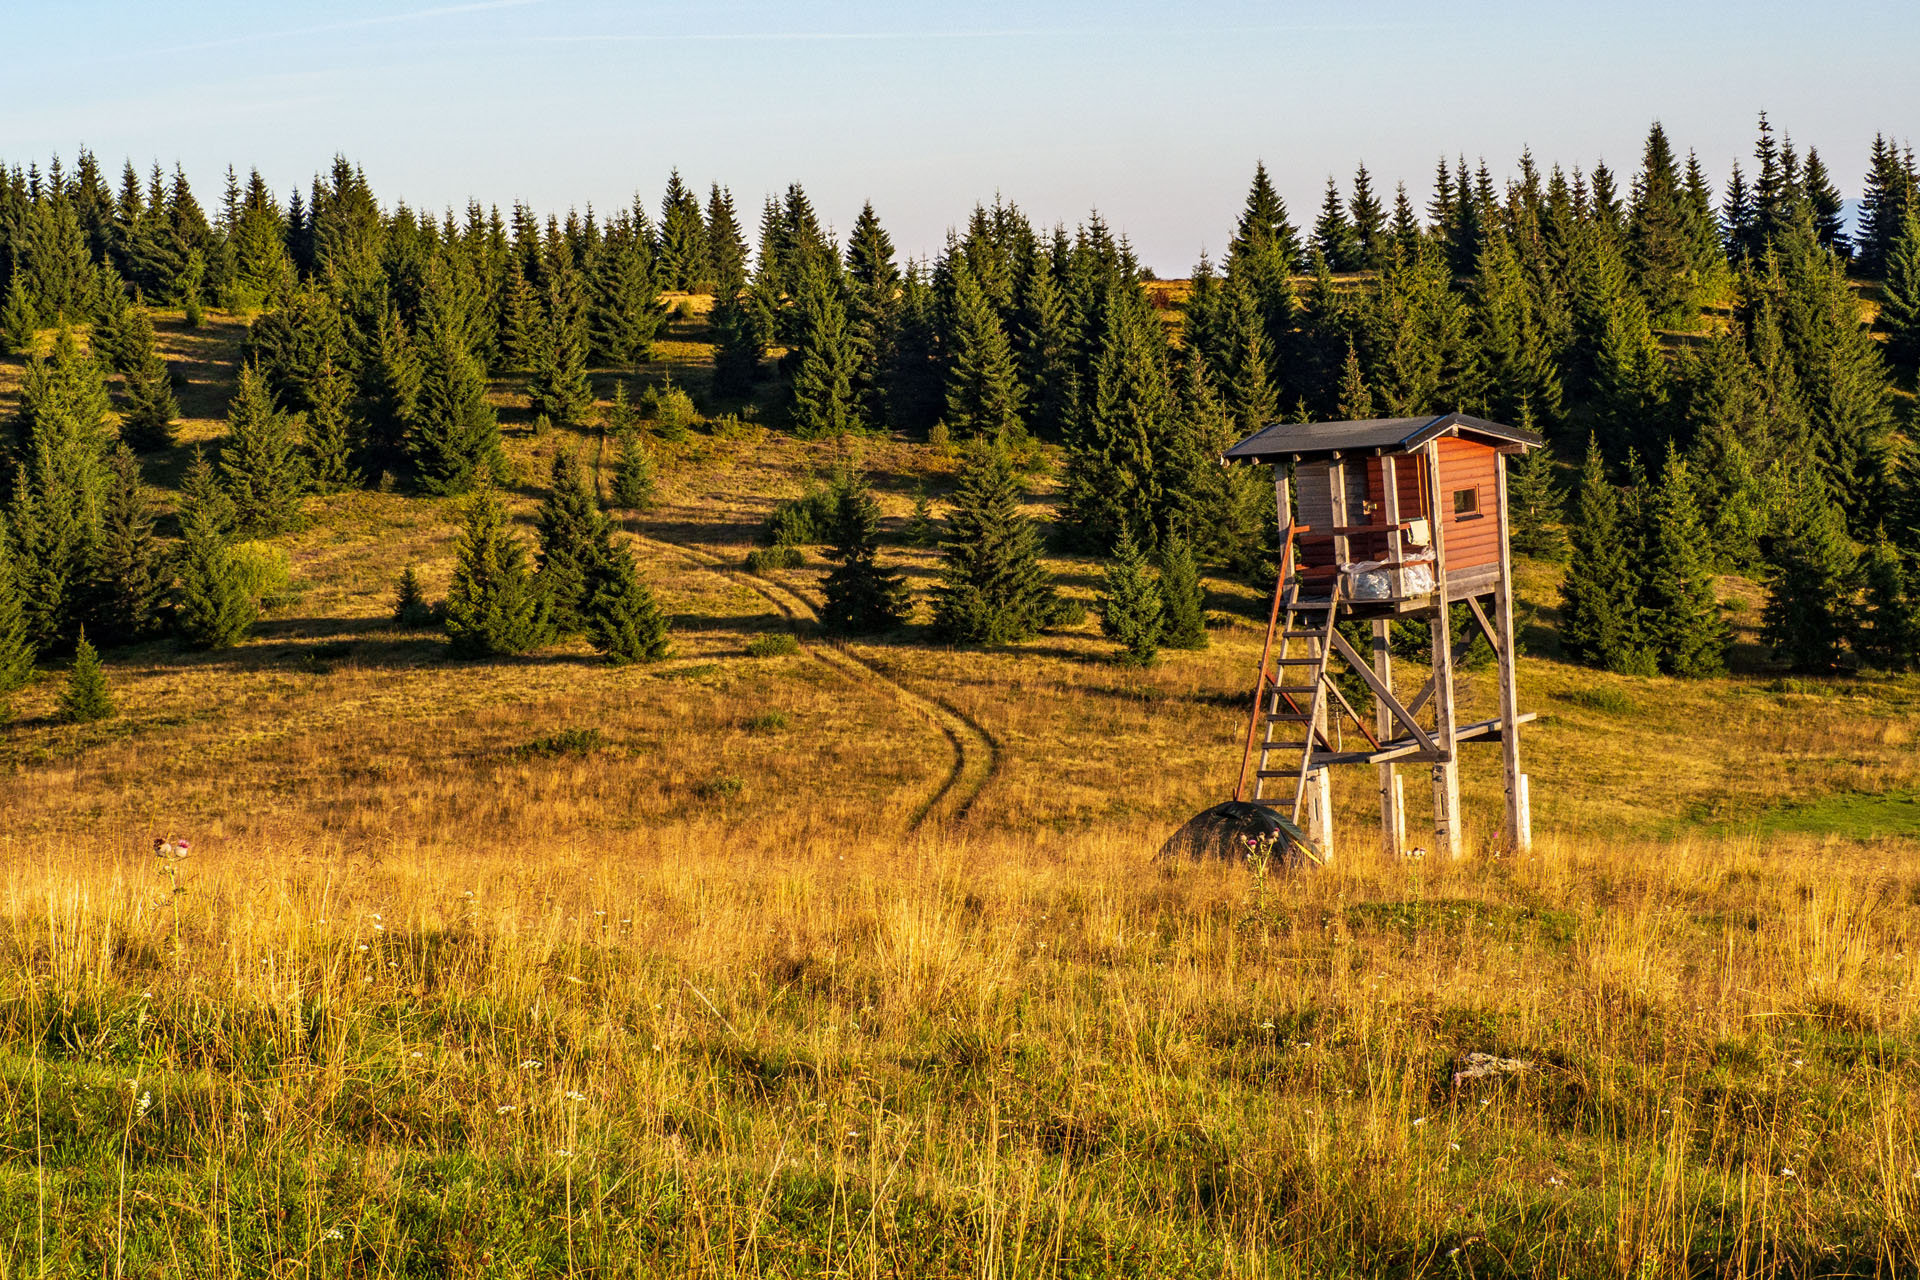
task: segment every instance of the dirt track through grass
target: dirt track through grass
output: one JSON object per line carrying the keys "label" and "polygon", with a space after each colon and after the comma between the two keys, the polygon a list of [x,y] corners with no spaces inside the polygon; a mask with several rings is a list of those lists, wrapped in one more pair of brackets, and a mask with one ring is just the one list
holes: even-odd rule
{"label": "dirt track through grass", "polygon": [[[952,767],[938,786],[917,809],[906,824],[907,831],[960,822],[998,770],[998,751],[992,737],[969,717],[938,698],[917,691],[888,676],[853,652],[850,647],[813,637],[798,637],[809,656],[863,684],[879,686],[940,731],[949,743],[954,756]],[[676,553],[747,588],[766,600],[792,624],[819,622],[816,608],[803,594],[771,579],[740,570],[721,557],[695,547],[634,532],[641,541]]]}

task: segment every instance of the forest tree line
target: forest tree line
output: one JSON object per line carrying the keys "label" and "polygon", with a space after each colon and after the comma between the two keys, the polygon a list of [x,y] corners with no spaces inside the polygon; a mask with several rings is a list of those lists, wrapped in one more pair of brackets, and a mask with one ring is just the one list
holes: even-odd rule
{"label": "forest tree line", "polygon": [[[173,629],[203,642],[231,632],[202,580],[245,541],[288,526],[304,493],[397,479],[427,494],[462,493],[505,476],[489,380],[509,379],[551,425],[579,429],[599,420],[593,375],[627,377],[648,361],[672,291],[713,294],[711,409],[762,405],[803,436],[882,428],[982,446],[949,523],[1024,567],[982,562],[953,538],[935,616],[955,639],[1014,639],[1058,617],[1034,565],[1040,531],[977,524],[1018,520],[1019,477],[1056,444],[1063,460],[1060,543],[1113,561],[1127,591],[1133,562],[1190,560],[1256,577],[1271,570],[1271,493],[1262,474],[1215,465],[1220,449],[1276,417],[1402,416],[1455,408],[1541,430],[1556,451],[1515,469],[1516,539],[1532,554],[1570,555],[1563,638],[1570,653],[1612,668],[1697,674],[1719,669],[1727,643],[1710,576],[1733,569],[1769,579],[1768,640],[1792,666],[1824,670],[1848,647],[1878,666],[1911,665],[1920,646],[1914,547],[1920,497],[1899,407],[1920,358],[1920,188],[1912,152],[1877,137],[1854,231],[1818,152],[1800,153],[1762,117],[1751,176],[1737,166],[1718,191],[1656,124],[1625,187],[1607,166],[1541,172],[1529,154],[1500,188],[1485,164],[1441,163],[1423,213],[1400,186],[1389,201],[1363,165],[1301,228],[1260,166],[1219,264],[1201,258],[1176,325],[1165,324],[1130,247],[1095,213],[1075,228],[1037,226],[1011,203],[978,206],[932,260],[902,260],[870,204],[839,241],[797,183],[764,204],[752,249],[729,191],[715,183],[703,199],[674,173],[658,207],[540,218],[523,206],[430,215],[382,203],[346,158],[286,200],[233,173],[211,218],[182,173],[124,171],[116,192],[86,152],[72,169],[0,168],[0,337],[19,351],[59,328],[51,355],[30,359],[5,480],[8,561],[25,641],[49,653],[70,646],[82,625],[110,643]],[[137,455],[169,447],[178,411],[147,308],[255,310],[225,443],[191,470],[168,554],[127,549],[153,540]],[[873,566],[858,484],[835,482],[836,563]],[[619,434],[630,490],[644,491],[648,460],[622,389]],[[566,590],[528,592],[548,616],[588,625]],[[1855,289],[1874,281],[1883,335],[1869,330]],[[1565,519],[1559,476],[1584,459]]]}

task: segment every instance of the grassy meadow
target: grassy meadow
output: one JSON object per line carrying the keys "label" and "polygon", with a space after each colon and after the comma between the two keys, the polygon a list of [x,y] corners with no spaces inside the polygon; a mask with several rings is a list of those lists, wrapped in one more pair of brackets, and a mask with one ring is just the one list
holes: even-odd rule
{"label": "grassy meadow", "polygon": [[[309,525],[284,539],[295,583],[244,645],[205,655],[157,645],[107,655],[119,715],[94,725],[56,724],[57,670],[16,696],[0,757],[0,1280],[46,1276],[1913,1276],[1920,1254],[1920,678],[1780,679],[1761,667],[1751,583],[1722,584],[1740,634],[1734,676],[1699,683],[1602,675],[1558,661],[1552,631],[1557,569],[1521,564],[1522,695],[1537,847],[1524,858],[1498,854],[1497,747],[1465,746],[1470,858],[1396,860],[1377,850],[1371,769],[1336,777],[1341,839],[1331,867],[1298,877],[1151,860],[1172,827],[1230,790],[1266,603],[1251,587],[1208,580],[1212,646],[1139,670],[1116,665],[1093,620],[1003,652],[947,650],[916,624],[880,641],[828,645],[810,627],[822,565],[755,576],[742,568],[761,516],[851,449],[878,488],[897,562],[924,593],[938,556],[897,539],[918,492],[945,493],[958,459],[898,438],[806,443],[747,419],[656,442],[661,501],[623,526],[675,625],[669,660],[611,671],[581,642],[509,662],[452,661],[441,637],[388,623],[394,578],[412,563],[437,596],[451,571],[458,504],[372,490],[309,500]],[[194,444],[216,443],[244,322],[215,312],[197,332],[163,319],[161,341],[184,368],[182,444],[147,469],[166,503]],[[530,517],[555,450],[602,456],[598,436],[532,431],[522,397],[499,387],[518,516]],[[650,377],[701,388],[707,353],[700,310],[674,321]],[[1091,603],[1098,566],[1054,560],[1067,593]],[[1492,714],[1492,673],[1476,672],[1462,714]],[[148,851],[156,835],[192,841],[171,875]],[[1406,769],[1411,838],[1419,841],[1425,777]],[[20,366],[0,363],[0,413],[10,405]]]}

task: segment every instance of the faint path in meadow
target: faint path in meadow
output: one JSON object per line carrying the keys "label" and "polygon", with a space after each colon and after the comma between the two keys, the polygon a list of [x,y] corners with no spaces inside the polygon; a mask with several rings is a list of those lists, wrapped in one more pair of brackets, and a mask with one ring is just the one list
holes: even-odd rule
{"label": "faint path in meadow", "polygon": [[768,577],[750,573],[707,550],[629,529],[645,545],[672,552],[746,587],[767,601],[794,626],[806,654],[863,685],[878,686],[938,729],[948,740],[954,759],[948,774],[908,820],[908,831],[930,824],[945,824],[961,821],[998,769],[998,751],[992,738],[975,720],[938,698],[913,690],[862,659],[847,645],[803,634],[798,624],[819,622],[813,604],[800,592]]}

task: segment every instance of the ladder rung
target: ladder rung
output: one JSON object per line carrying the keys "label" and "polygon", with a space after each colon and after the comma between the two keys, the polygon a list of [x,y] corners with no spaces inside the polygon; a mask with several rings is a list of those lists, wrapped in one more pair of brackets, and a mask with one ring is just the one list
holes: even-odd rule
{"label": "ladder rung", "polygon": [[1265,718],[1267,723],[1303,723],[1313,718],[1311,714],[1306,712],[1292,713],[1285,713],[1275,712],[1267,714]]}
{"label": "ladder rung", "polygon": [[1295,778],[1299,776],[1300,770],[1294,769],[1292,770],[1266,771],[1256,771],[1254,776],[1261,779],[1278,778]]}
{"label": "ladder rung", "polygon": [[1270,691],[1283,694],[1311,694],[1319,688],[1318,683],[1305,686],[1284,686],[1274,685],[1270,686]]}
{"label": "ladder rung", "polygon": [[1318,657],[1295,657],[1291,658],[1283,657],[1274,660],[1277,665],[1319,665],[1322,660]]}
{"label": "ladder rung", "polygon": [[1291,630],[1285,631],[1281,634],[1287,638],[1323,638],[1326,633],[1321,629],[1313,629],[1309,630]]}

